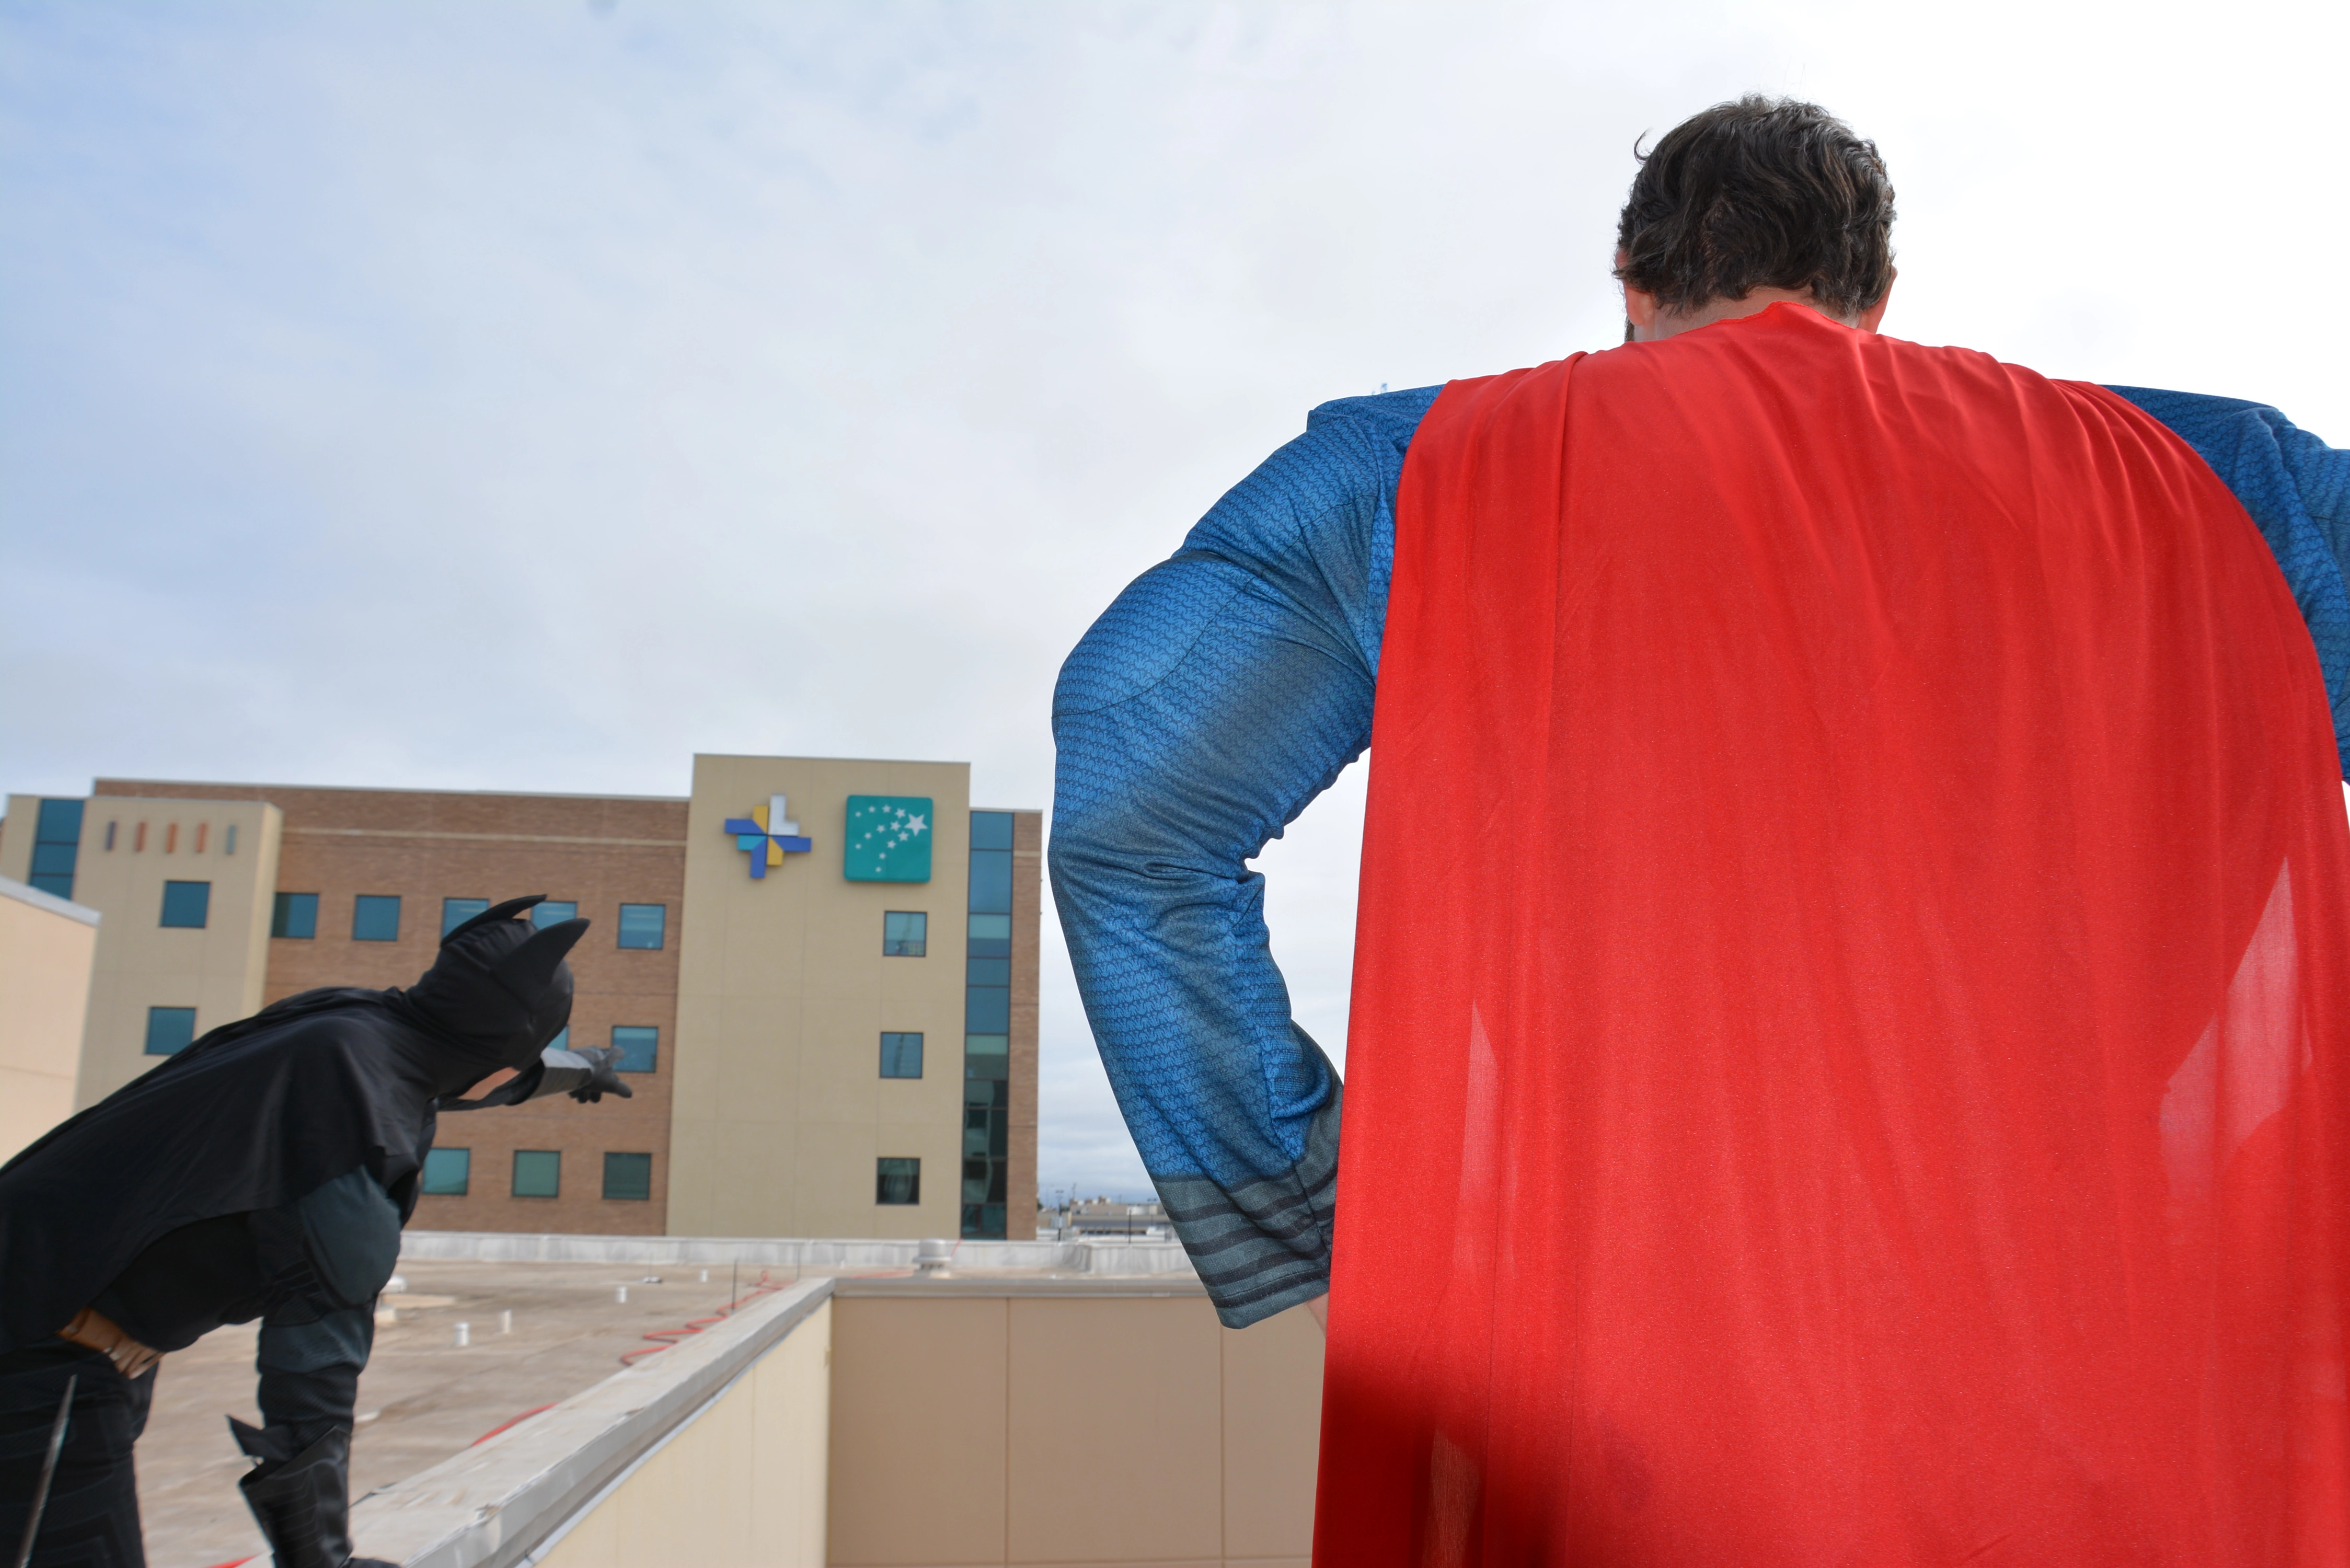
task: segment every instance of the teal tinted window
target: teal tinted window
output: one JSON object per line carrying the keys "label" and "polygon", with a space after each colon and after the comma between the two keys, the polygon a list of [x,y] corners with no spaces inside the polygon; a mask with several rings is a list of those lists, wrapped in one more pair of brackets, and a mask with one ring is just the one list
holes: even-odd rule
{"label": "teal tinted window", "polygon": [[1005,1034],[1009,1029],[1009,988],[1001,986],[966,986],[966,1031],[979,1034]]}
{"label": "teal tinted window", "polygon": [[652,1157],[650,1153],[626,1152],[607,1152],[603,1158],[603,1196],[606,1199],[649,1200],[650,1197]]}
{"label": "teal tinted window", "polygon": [[918,1079],[923,1075],[923,1035],[920,1033],[903,1033],[883,1032],[880,1036],[879,1075],[884,1078]]}
{"label": "teal tinted window", "polygon": [[576,901],[563,901],[546,900],[534,906],[530,911],[530,919],[535,927],[542,929],[577,917],[577,905]]}
{"label": "teal tinted window", "polygon": [[351,939],[365,941],[396,941],[399,937],[400,898],[397,896],[359,895],[355,898]]}
{"label": "teal tinted window", "polygon": [[559,1195],[561,1155],[559,1151],[534,1150],[515,1150],[513,1158],[512,1195],[515,1197],[553,1198]]}
{"label": "teal tinted window", "polygon": [[441,935],[445,938],[466,921],[486,911],[491,905],[486,898],[443,898]]}
{"label": "teal tinted window", "polygon": [[469,1188],[471,1149],[435,1147],[427,1153],[420,1189],[424,1195],[447,1196],[466,1196]]}
{"label": "teal tinted window", "polygon": [[966,961],[966,980],[968,984],[1009,987],[1011,961],[1007,958],[972,957]]}
{"label": "teal tinted window", "polygon": [[43,799],[39,804],[35,815],[33,850],[27,884],[61,898],[72,898],[86,802],[80,799]]}
{"label": "teal tinted window", "polygon": [[877,1203],[883,1205],[914,1205],[920,1202],[920,1162],[919,1158],[883,1157],[877,1160]]}
{"label": "teal tinted window", "polygon": [[195,1033],[196,1009],[192,1007],[156,1006],[149,1008],[144,1047],[145,1054],[156,1055],[172,1055],[192,1043]]}
{"label": "teal tinted window", "polygon": [[659,1030],[657,1026],[613,1026],[611,1033],[611,1045],[622,1054],[615,1065],[618,1072],[650,1074],[657,1070]]}
{"label": "teal tinted window", "polygon": [[545,1050],[568,1050],[568,1027],[567,1023],[547,1044]]}
{"label": "teal tinted window", "polygon": [[883,956],[926,956],[927,934],[927,913],[919,911],[887,911],[885,915]]}
{"label": "teal tinted window", "polygon": [[971,846],[976,850],[997,850],[1009,851],[1014,848],[1014,814],[1006,812],[974,811],[971,815]]}
{"label": "teal tinted window", "polygon": [[974,911],[1010,912],[1012,900],[1012,854],[1008,851],[973,850],[970,857],[970,909]]}
{"label": "teal tinted window", "polygon": [[973,914],[969,917],[967,952],[972,957],[994,957],[1008,958],[1010,954],[1010,916],[1006,914]]}
{"label": "teal tinted window", "polygon": [[203,929],[207,922],[211,883],[207,881],[172,881],[164,882],[160,923],[164,928]]}
{"label": "teal tinted window", "polygon": [[281,893],[275,894],[271,929],[272,937],[296,940],[313,940],[316,936],[319,895],[313,893]]}
{"label": "teal tinted window", "polygon": [[622,949],[658,950],[663,948],[665,940],[666,906],[661,904],[639,904],[622,903],[619,910],[618,946]]}

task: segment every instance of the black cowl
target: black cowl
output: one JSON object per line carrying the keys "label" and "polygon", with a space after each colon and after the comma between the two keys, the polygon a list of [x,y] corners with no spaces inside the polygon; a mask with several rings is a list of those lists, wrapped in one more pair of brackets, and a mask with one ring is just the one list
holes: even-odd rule
{"label": "black cowl", "polygon": [[501,1068],[525,1068],[567,1023],[572,1005],[574,981],[564,958],[591,924],[577,918],[536,929],[520,916],[545,898],[539,894],[504,902],[463,923],[443,939],[435,963],[411,988],[387,992],[396,1010],[412,1012],[439,1049],[433,1061],[421,1064],[440,1095],[454,1095]]}

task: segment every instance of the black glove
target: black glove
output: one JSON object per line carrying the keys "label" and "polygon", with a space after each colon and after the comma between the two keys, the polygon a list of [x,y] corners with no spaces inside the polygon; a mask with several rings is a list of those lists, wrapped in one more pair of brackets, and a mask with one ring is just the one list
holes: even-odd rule
{"label": "black glove", "polygon": [[597,1104],[606,1092],[625,1098],[633,1098],[633,1091],[618,1076],[617,1064],[623,1054],[618,1047],[571,1047],[573,1054],[587,1061],[593,1074],[588,1082],[569,1091],[570,1097],[582,1104]]}
{"label": "black glove", "polygon": [[348,1478],[350,1428],[337,1427],[297,1453],[292,1453],[293,1430],[284,1427],[256,1428],[230,1417],[233,1435],[244,1454],[263,1461],[237,1483],[273,1552],[276,1568],[398,1568],[381,1560],[353,1558],[349,1541]]}

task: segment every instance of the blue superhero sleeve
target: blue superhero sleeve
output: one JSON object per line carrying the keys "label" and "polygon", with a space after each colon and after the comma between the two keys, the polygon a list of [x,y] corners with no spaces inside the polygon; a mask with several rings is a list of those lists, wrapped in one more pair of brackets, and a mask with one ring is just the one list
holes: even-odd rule
{"label": "blue superhero sleeve", "polygon": [[2108,388],[2158,420],[2197,451],[2241,502],[2263,535],[2300,608],[2323,669],[2345,780],[2350,778],[2350,588],[2345,588],[2345,559],[2350,559],[2350,452],[2334,449],[2298,429],[2275,409],[2247,401],[2149,389]]}
{"label": "blue superhero sleeve", "polygon": [[1325,404],[1305,431],[1219,501],[1170,558],[1134,581],[1095,624],[1062,668],[1053,706],[1057,760],[1049,869],[1080,992],[1120,1107],[1177,1229],[1226,1324],[1242,1327],[1327,1289],[1340,1082],[1319,1048],[1295,1023],[1263,917],[1263,878],[1246,865],[1367,746],[1394,535],[1393,499],[1409,438],[1440,387]]}

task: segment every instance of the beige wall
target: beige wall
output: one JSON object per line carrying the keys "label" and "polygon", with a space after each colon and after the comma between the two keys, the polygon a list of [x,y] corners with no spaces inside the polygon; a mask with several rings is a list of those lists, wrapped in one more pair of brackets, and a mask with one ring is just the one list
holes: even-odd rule
{"label": "beige wall", "polygon": [[99,922],[98,911],[38,891],[17,880],[0,878],[0,1161],[4,1161],[72,1113]]}
{"label": "beige wall", "polygon": [[[148,1011],[151,1006],[194,1006],[198,1033],[250,1014],[263,1004],[269,929],[283,817],[275,806],[257,801],[98,798],[85,808],[74,900],[102,911],[76,1098],[78,1106],[93,1104],[152,1067],[159,1059],[143,1054]],[[159,924],[166,880],[206,881],[212,884],[206,926],[202,929],[171,929]]]}
{"label": "beige wall", "polygon": [[980,1564],[1253,1564],[1259,1568],[1304,1568],[1310,1555],[1324,1339],[1318,1320],[1301,1307],[1238,1333],[1220,1327],[1204,1296],[1045,1294],[1015,1283],[998,1295],[943,1293],[913,1286],[896,1295],[867,1295],[845,1281],[834,1301],[829,1562],[842,1568],[969,1568]]}
{"label": "beige wall", "polygon": [[[683,895],[692,929],[680,954],[677,1070],[672,1104],[669,1219],[671,1234],[904,1238],[959,1235],[964,951],[970,800],[968,764],[697,755],[688,821]],[[931,796],[937,815],[929,884],[849,883],[841,873],[847,797],[851,794]],[[745,815],[780,791],[814,847],[754,881],[723,821]],[[884,1155],[921,1160],[920,1206],[879,1206],[875,1200],[875,1160]],[[879,1077],[879,1036],[883,1030],[923,1033],[925,1076],[908,1082]],[[928,954],[922,959],[882,957],[883,913],[899,909],[930,915]]]}
{"label": "beige wall", "polygon": [[825,1560],[831,1313],[828,1303],[795,1328],[704,1411],[649,1458],[539,1561],[547,1568],[642,1568],[649,1564],[704,1564],[722,1568],[819,1568]]}

